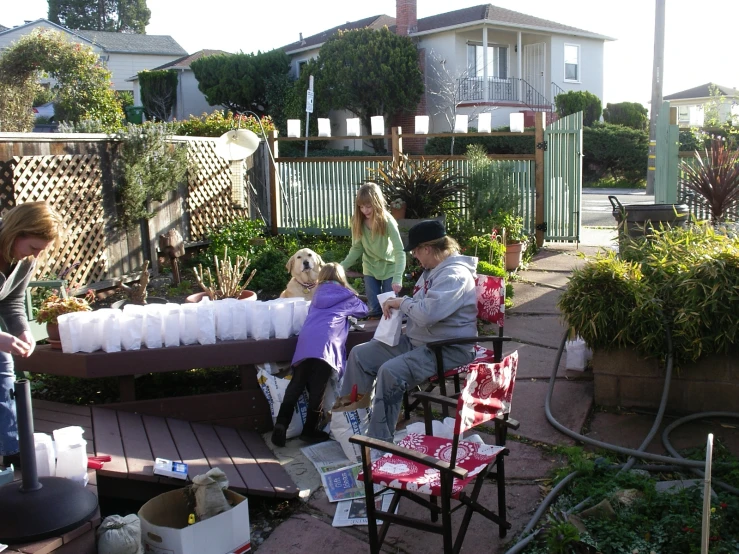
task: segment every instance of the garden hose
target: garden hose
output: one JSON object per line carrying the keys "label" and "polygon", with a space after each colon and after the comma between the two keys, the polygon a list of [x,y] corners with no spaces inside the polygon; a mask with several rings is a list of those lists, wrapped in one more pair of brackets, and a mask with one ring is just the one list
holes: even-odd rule
{"label": "garden hose", "polygon": [[[680,425],[698,419],[709,417],[739,418],[739,414],[734,412],[704,412],[688,416],[675,421],[663,431],[662,442],[672,457],[651,454],[644,451],[654,437],[662,421],[666,407],[673,369],[673,351],[670,330],[666,327],[666,338],[668,351],[665,380],[661,401],[655,420],[647,436],[637,450],[627,448],[596,440],[577,433],[558,422],[551,413],[551,401],[559,365],[569,334],[569,330],[564,334],[556,355],[545,401],[545,414],[550,424],[560,432],[576,440],[593,446],[629,456],[629,460],[625,464],[613,466],[621,468],[619,472],[633,468],[637,458],[670,465],[647,465],[638,467],[649,471],[668,471],[687,467],[700,475],[704,474],[699,470],[705,467],[705,462],[688,460],[679,455],[669,442],[668,437],[671,431]],[[514,554],[522,552],[539,532],[530,532],[564,487],[559,486],[569,482],[577,476],[578,472],[573,472],[565,477],[544,499],[520,535],[524,537],[504,554]],[[719,481],[712,481],[733,494],[739,494],[739,490]],[[577,512],[591,499],[587,498],[572,509],[569,513]]]}

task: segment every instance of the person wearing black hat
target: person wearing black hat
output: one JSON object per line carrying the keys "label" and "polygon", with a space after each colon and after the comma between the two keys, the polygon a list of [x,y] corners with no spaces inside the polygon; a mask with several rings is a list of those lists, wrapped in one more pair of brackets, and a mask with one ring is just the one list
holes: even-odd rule
{"label": "person wearing black hat", "polygon": [[[367,435],[381,440],[392,441],[402,402],[404,392],[422,383],[436,374],[436,355],[424,344],[435,341],[477,335],[477,299],[475,285],[477,258],[461,255],[458,243],[447,235],[443,224],[435,220],[419,222],[410,229],[408,243],[405,250],[413,255],[425,269],[415,286],[413,297],[390,298],[382,306],[384,316],[389,317],[392,310],[400,310],[407,318],[406,330],[396,347],[375,340],[354,347],[350,353],[340,391],[342,395],[349,394],[356,383],[359,394],[371,393],[374,385],[372,412]],[[451,345],[443,348],[443,365],[447,369],[470,363],[474,357],[472,345]]]}

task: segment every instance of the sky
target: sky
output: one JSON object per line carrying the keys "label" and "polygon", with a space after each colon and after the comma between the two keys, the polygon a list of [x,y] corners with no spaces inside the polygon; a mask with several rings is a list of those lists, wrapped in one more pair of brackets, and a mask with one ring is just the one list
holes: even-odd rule
{"label": "sky", "polygon": [[[260,3],[255,0],[210,0],[197,4],[180,0],[146,0],[152,13],[146,34],[172,36],[189,54],[204,49],[219,49],[231,52],[247,52],[265,51],[297,41],[300,33],[307,37],[346,22],[382,14],[395,15],[395,0],[376,0],[368,2],[353,0],[268,0]],[[651,98],[655,0],[623,0],[608,2],[601,0],[491,0],[494,5],[615,38],[605,46],[604,103],[630,101],[647,105]],[[739,16],[739,0],[666,0],[664,95],[712,82],[725,86],[739,88],[739,66],[736,62],[734,37]],[[48,16],[48,0],[0,0],[0,24],[10,27]],[[418,18],[486,3],[480,0],[418,0]]]}

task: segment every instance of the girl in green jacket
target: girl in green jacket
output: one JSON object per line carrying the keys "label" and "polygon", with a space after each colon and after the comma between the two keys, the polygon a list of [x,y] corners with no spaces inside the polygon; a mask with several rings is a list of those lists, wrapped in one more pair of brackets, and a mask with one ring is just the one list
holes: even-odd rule
{"label": "girl in green jacket", "polygon": [[382,314],[382,309],[377,299],[378,294],[392,290],[398,295],[402,287],[402,276],[405,269],[406,259],[402,242],[395,219],[389,214],[385,200],[379,186],[374,183],[365,183],[359,188],[356,198],[355,210],[352,220],[352,247],[341,265],[347,270],[361,257],[365,288],[369,309],[368,317],[378,319]]}

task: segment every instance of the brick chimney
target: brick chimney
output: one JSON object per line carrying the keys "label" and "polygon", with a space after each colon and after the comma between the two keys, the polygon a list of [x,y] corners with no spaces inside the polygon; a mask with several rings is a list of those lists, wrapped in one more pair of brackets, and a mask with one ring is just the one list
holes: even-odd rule
{"label": "brick chimney", "polygon": [[417,31],[417,0],[396,0],[396,35],[406,36],[410,33]]}

